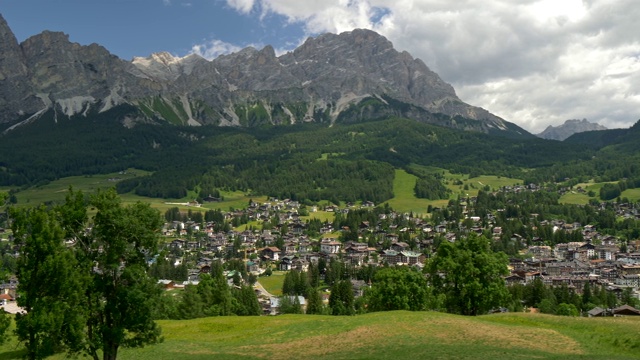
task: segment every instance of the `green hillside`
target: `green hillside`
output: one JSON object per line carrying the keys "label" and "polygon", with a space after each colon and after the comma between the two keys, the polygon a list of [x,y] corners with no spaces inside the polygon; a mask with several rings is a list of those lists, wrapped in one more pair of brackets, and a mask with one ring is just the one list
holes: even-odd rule
{"label": "green hillside", "polygon": [[[327,359],[502,359],[640,359],[640,318],[574,318],[536,314],[503,314],[473,317],[468,317],[432,312],[400,312],[373,313],[352,317],[289,315],[273,317],[220,317],[181,321],[160,321],[165,340],[160,344],[139,349],[123,349],[118,356],[122,359]],[[13,359],[19,357],[19,352],[1,346],[0,359]]]}

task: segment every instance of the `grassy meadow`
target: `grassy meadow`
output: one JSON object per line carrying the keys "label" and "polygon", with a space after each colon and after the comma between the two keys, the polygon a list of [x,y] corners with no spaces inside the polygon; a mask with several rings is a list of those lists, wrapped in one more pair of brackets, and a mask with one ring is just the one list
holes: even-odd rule
{"label": "grassy meadow", "polygon": [[[471,178],[465,174],[452,174],[447,170],[431,167],[424,167],[413,165],[423,171],[443,174],[445,186],[452,191],[449,199],[456,199],[459,197],[476,196],[479,190],[487,186],[493,189],[497,189],[501,187],[521,184],[523,180],[517,179],[487,175]],[[408,173],[404,170],[397,169],[395,173],[394,186],[394,197],[386,202],[394,209],[401,212],[413,212],[419,214],[425,214],[428,206],[439,207],[447,206],[448,200],[430,200],[417,198],[414,193],[417,176]]]}
{"label": "grassy meadow", "polygon": [[273,271],[272,275],[268,276],[262,276],[258,278],[258,282],[264,287],[266,291],[272,294],[277,296],[282,295],[282,288],[286,272],[282,271]]}
{"label": "grassy meadow", "polygon": [[[99,175],[66,177],[43,185],[19,191],[16,195],[18,202],[18,206],[33,206],[50,201],[63,201],[69,186],[89,194],[99,189],[114,187],[118,180],[149,174],[143,170],[129,169],[124,173],[115,173]],[[177,207],[184,211],[205,211],[211,209],[229,210],[246,208],[251,199],[258,202],[265,202],[269,199],[264,196],[250,196],[241,191],[229,192],[220,192],[224,198],[222,202],[206,203],[199,208],[180,205],[195,199],[195,194],[191,193],[183,199],[161,199],[144,197],[129,193],[121,195],[122,201],[126,204],[139,201],[149,203],[155,208],[163,212],[172,207]],[[386,202],[395,210],[403,212],[413,212],[417,214],[425,214],[428,206],[440,207],[446,205],[448,200],[430,200],[417,198],[413,192],[417,177],[399,169],[395,171],[394,188],[394,197]],[[475,196],[479,189],[487,185],[494,189],[507,185],[519,184],[522,180],[491,176],[483,176],[472,178],[462,174],[452,174],[445,169],[420,167],[430,172],[438,172],[444,174],[445,186],[452,190],[452,194],[450,198],[454,199],[460,196]],[[322,221],[333,221],[333,212],[318,211],[310,213],[307,219],[316,218]],[[636,197],[640,198],[640,190],[628,198]],[[8,191],[10,188],[0,188],[0,191]],[[260,224],[250,224],[256,226]]]}
{"label": "grassy meadow", "polygon": [[[162,343],[140,349],[121,349],[119,359],[161,360],[166,359],[404,359],[619,359],[640,359],[640,318],[574,318],[537,314],[520,313],[467,317],[434,312],[416,312],[394,311],[346,317],[299,315],[286,315],[274,317],[219,317],[177,321],[160,321],[164,338]],[[18,359],[22,353],[16,343],[0,347],[0,359]],[[60,354],[53,359],[66,358]]]}

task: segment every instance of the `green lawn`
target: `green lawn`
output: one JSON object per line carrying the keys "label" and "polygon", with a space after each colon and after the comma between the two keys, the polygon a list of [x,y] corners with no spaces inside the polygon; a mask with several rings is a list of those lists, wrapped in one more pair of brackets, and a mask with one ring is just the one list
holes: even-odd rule
{"label": "green lawn", "polygon": [[[432,167],[425,167],[414,165],[417,169],[428,172],[444,174],[444,178],[445,186],[452,191],[450,199],[456,199],[460,196],[464,197],[469,196],[476,196],[479,189],[488,186],[492,189],[497,189],[504,186],[521,184],[523,180],[517,179],[487,175],[471,178],[464,174],[452,174],[448,170]],[[415,184],[417,177],[408,173],[404,170],[396,170],[394,181],[394,198],[387,201],[392,208],[401,212],[408,212],[412,211],[418,214],[425,214],[428,206],[441,207],[446,206],[449,200],[434,200],[420,199],[415,196],[414,191]]]}
{"label": "green lawn", "polygon": [[439,203],[442,201],[433,201],[417,198],[414,193],[414,189],[417,177],[414,175],[408,173],[404,170],[400,170],[396,169],[393,187],[394,198],[387,201],[387,202],[394,210],[402,212],[411,212],[423,214],[425,213],[429,204]]}
{"label": "green lawn", "polygon": [[280,271],[274,271],[271,276],[263,276],[258,278],[258,282],[270,293],[274,295],[282,295],[282,286],[284,282],[284,279],[286,272]]}
{"label": "green lawn", "polygon": [[[572,204],[583,205],[588,203],[591,198],[585,193],[579,193],[575,190],[565,194],[560,198],[559,202],[565,204]],[[589,182],[587,183],[581,183],[574,186],[574,189],[581,187],[588,192],[592,191],[596,194],[595,199],[600,200],[599,195],[600,189],[608,182],[593,183],[595,182]],[[619,196],[622,198],[626,197],[631,201],[640,201],[640,189],[627,189]],[[609,183],[615,183],[614,181]]]}
{"label": "green lawn", "polygon": [[[535,314],[501,314],[473,317],[466,317],[435,312],[417,312],[395,311],[345,317],[301,315],[287,315],[272,317],[219,317],[180,321],[159,321],[165,339],[162,343],[140,349],[121,349],[118,358],[123,359],[159,360],[168,359],[442,359],[640,359],[640,318],[574,318]],[[21,353],[14,343],[0,347],[0,359],[18,359]],[[61,360],[65,356],[55,356]]]}
{"label": "green lawn", "polygon": [[124,174],[116,173],[97,175],[76,176],[63,178],[41,186],[35,187],[21,191],[16,194],[19,206],[35,206],[48,201],[63,201],[66,195],[69,186],[73,186],[74,190],[80,190],[86,193],[92,193],[99,189],[113,188],[119,179],[126,179],[149,174],[145,170],[129,169]]}
{"label": "green lawn", "polygon": [[627,198],[631,201],[640,201],[640,189],[638,188],[634,189],[628,189],[623,192],[622,191],[621,198]]}
{"label": "green lawn", "polygon": [[559,202],[559,203],[563,204],[567,204],[584,205],[588,203],[590,198],[588,195],[583,193],[579,193],[574,191],[575,192],[568,192],[560,197]]}

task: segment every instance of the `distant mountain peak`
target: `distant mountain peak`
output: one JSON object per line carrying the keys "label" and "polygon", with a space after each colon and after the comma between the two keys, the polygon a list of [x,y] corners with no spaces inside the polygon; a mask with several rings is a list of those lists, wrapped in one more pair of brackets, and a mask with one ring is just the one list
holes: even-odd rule
{"label": "distant mountain peak", "polygon": [[[340,121],[352,122],[391,116],[403,117],[469,131],[508,133],[517,136],[531,136],[527,132],[481,108],[467,104],[458,98],[452,86],[444,81],[422,61],[405,52],[398,52],[389,40],[374,31],[358,29],[338,34],[325,34],[309,39],[293,51],[277,56],[273,47],[268,45],[259,50],[251,47],[209,61],[195,54],[179,57],[166,52],[154,53],[147,57],[136,57],[131,61],[122,60],[97,44],[85,46],[70,41],[65,33],[47,31],[33,36],[19,45],[4,19],[0,18],[0,49],[3,56],[0,60],[0,123],[29,119],[49,109],[68,116],[92,114],[93,109],[101,112],[126,103],[139,110],[135,117],[184,125],[211,125],[254,126],[268,124],[288,124],[311,121],[333,123]],[[353,110],[362,105],[360,111]]]}
{"label": "distant mountain peak", "polygon": [[570,119],[563,122],[565,123],[556,127],[550,125],[542,132],[536,135],[545,139],[562,141],[574,134],[588,131],[607,130],[607,128],[597,123],[590,122],[586,119],[578,120],[580,119]]}

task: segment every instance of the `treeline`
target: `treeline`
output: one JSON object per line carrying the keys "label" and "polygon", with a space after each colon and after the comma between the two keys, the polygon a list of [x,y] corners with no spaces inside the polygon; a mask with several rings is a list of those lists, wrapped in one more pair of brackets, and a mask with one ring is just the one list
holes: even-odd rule
{"label": "treeline", "polygon": [[638,234],[637,229],[640,223],[637,219],[631,219],[617,220],[614,205],[608,202],[603,206],[564,204],[558,203],[559,195],[554,191],[528,191],[517,193],[510,193],[504,192],[490,193],[483,191],[479,191],[476,202],[469,205],[473,207],[473,213],[481,218],[484,223],[489,213],[495,213],[496,225],[508,230],[515,226],[521,229],[528,228],[525,232],[514,232],[509,234],[517,233],[528,239],[535,235],[530,226],[523,226],[530,223],[539,228],[541,221],[554,219],[563,220],[567,223],[579,223],[583,225],[595,225],[600,233],[619,236],[629,239],[635,238]]}
{"label": "treeline", "polygon": [[[466,315],[477,315],[484,314],[495,308],[508,305],[511,300],[503,278],[508,272],[508,260],[505,254],[491,251],[488,239],[481,236],[469,235],[452,244],[446,241],[441,243],[436,253],[429,261],[423,272],[414,267],[400,266],[373,267],[369,266],[355,269],[338,260],[333,260],[328,263],[321,261],[317,264],[311,264],[307,272],[290,271],[283,285],[283,295],[295,301],[296,296],[303,295],[310,299],[307,304],[315,310],[306,313],[318,314],[351,315],[368,312],[396,310],[409,310],[413,311],[434,310]],[[324,307],[318,300],[318,292],[322,286],[329,287],[331,292],[328,306]],[[360,280],[360,290],[364,292],[363,296],[355,298],[352,280]],[[295,305],[284,310],[299,311]]]}
{"label": "treeline", "polygon": [[[0,186],[30,186],[67,176],[111,172],[133,167],[155,172],[152,176],[118,182],[119,193],[132,191],[139,195],[167,198],[184,198],[188,191],[196,191],[201,198],[220,190],[237,190],[278,197],[312,201],[329,200],[334,202],[364,200],[379,202],[392,198],[393,168],[407,168],[412,164],[441,167],[457,172],[500,175],[520,178],[537,172],[523,172],[520,165],[525,163],[532,168],[544,168],[579,158],[588,163],[595,153],[580,146],[547,141],[541,139],[515,140],[473,132],[459,131],[404,119],[395,118],[329,127],[322,124],[302,124],[253,128],[187,127],[139,124],[130,129],[123,127],[120,121],[134,109],[127,107],[118,107],[101,114],[92,114],[53,121],[53,113],[45,115],[35,123],[22,126],[4,135],[0,147],[3,157],[0,161]],[[421,180],[416,190],[419,196],[442,199],[444,190],[433,178],[420,176]]]}
{"label": "treeline", "polygon": [[233,282],[234,286],[229,286],[227,279],[224,274],[224,267],[218,260],[211,263],[211,270],[209,274],[200,274],[198,283],[186,285],[183,293],[178,297],[166,292],[159,300],[155,309],[154,318],[159,319],[191,319],[212,316],[227,316],[231,315],[246,316],[257,316],[262,314],[262,308],[259,303],[251,283],[247,283],[244,279],[249,279],[246,271],[234,270]]}
{"label": "treeline", "polygon": [[640,306],[640,301],[634,297],[630,288],[625,289],[619,298],[614,292],[607,291],[605,286],[598,285],[587,282],[579,289],[580,293],[572,286],[565,284],[553,287],[545,285],[540,278],[536,278],[527,285],[515,284],[508,287],[512,301],[509,307],[511,311],[521,311],[526,307],[531,307],[536,308],[543,313],[570,316],[579,316],[596,307],[600,307],[606,309],[612,309],[621,305],[629,305],[635,307]]}

